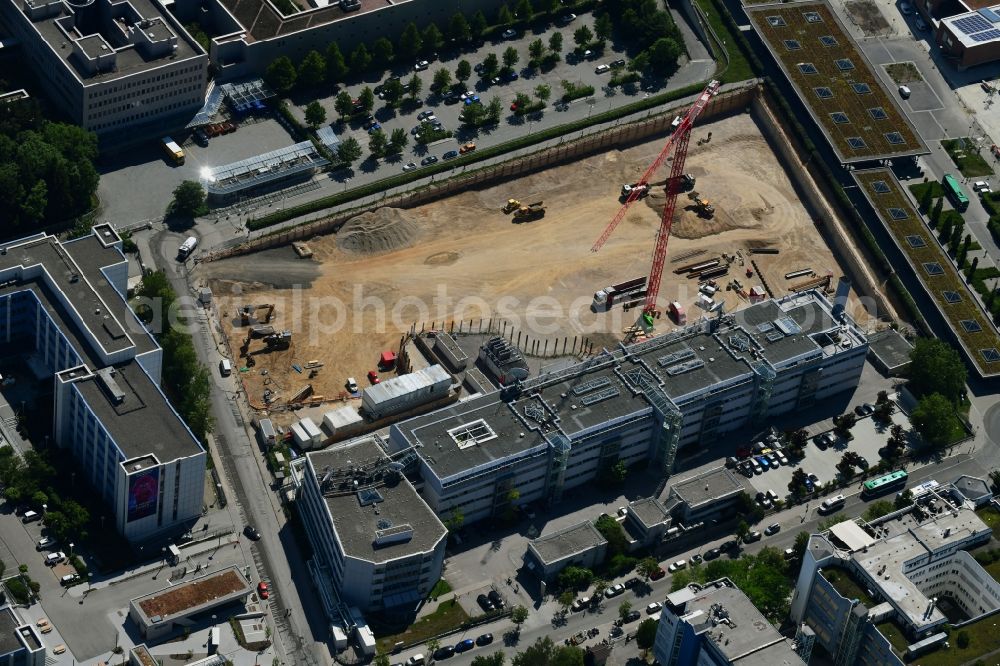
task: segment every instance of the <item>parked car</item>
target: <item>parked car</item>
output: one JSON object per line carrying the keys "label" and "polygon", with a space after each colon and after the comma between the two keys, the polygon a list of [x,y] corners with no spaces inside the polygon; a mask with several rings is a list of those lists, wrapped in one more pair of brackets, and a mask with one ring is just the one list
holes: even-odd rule
{"label": "parked car", "polygon": [[58,551],[59,552],[50,553],[45,557],[45,561],[46,565],[50,566],[54,566],[62,562],[67,558],[64,552]]}
{"label": "parked car", "polygon": [[67,648],[64,644],[59,644],[52,649],[52,653],[55,655],[60,655],[66,652]]}
{"label": "parked car", "polygon": [[745,543],[752,543],[758,541],[762,538],[761,532],[757,531],[753,531],[745,535],[744,540]]}
{"label": "parked car", "polygon": [[511,71],[506,73],[504,77],[506,81],[510,82],[518,80],[519,76],[517,72]]}
{"label": "parked car", "polygon": [[655,581],[663,578],[667,574],[661,567],[654,571],[650,575],[650,579]]}
{"label": "parked car", "polygon": [[463,100],[457,95],[452,94],[444,97],[444,103],[447,105],[453,105],[458,103]]}
{"label": "parked car", "polygon": [[604,593],[605,597],[610,599],[624,593],[626,587],[622,584],[616,584],[607,588]]}
{"label": "parked car", "polygon": [[860,417],[864,417],[874,413],[874,407],[868,403],[864,403],[860,405],[857,405],[854,409],[856,415]]}
{"label": "parked car", "polygon": [[757,456],[754,460],[758,463],[762,470],[767,470],[770,468],[770,464],[765,456]]}
{"label": "parked car", "polygon": [[450,646],[444,646],[438,649],[433,655],[435,660],[442,660],[447,659],[451,657],[455,654],[455,647],[448,645]]}
{"label": "parked car", "polygon": [[616,60],[611,62],[610,64],[612,68],[618,68],[625,67],[626,65],[626,60],[624,59],[618,59]]}
{"label": "parked car", "polygon": [[668,567],[668,572],[671,573],[685,569],[687,566],[687,560],[682,559],[672,563]]}
{"label": "parked car", "polygon": [[49,621],[45,618],[40,618],[36,623],[36,625],[39,629],[41,634],[47,634],[52,632],[53,628]]}
{"label": "parked car", "polygon": [[609,72],[612,68],[606,64],[600,64],[595,69],[595,74],[601,74]]}
{"label": "parked car", "polygon": [[662,604],[658,602],[653,602],[648,604],[646,608],[646,612],[648,615],[652,615],[656,613],[661,611],[662,607]]}
{"label": "parked car", "polygon": [[379,384],[380,382],[380,378],[375,370],[370,370],[367,374],[367,378],[372,385]]}
{"label": "parked car", "polygon": [[733,539],[723,543],[719,546],[719,550],[723,552],[729,552],[738,549],[738,544],[737,540]]}
{"label": "parked car", "polygon": [[755,500],[759,505],[765,509],[769,509],[772,503],[769,497],[763,492],[757,492],[755,496]]}
{"label": "parked car", "polygon": [[488,598],[495,608],[500,609],[504,607],[504,602],[502,598],[496,590],[490,590],[488,593]]}
{"label": "parked car", "polygon": [[494,639],[493,635],[491,633],[487,633],[481,635],[477,637],[475,641],[477,645],[482,646],[488,645],[492,643]]}
{"label": "parked car", "polygon": [[988,193],[992,191],[989,185],[986,181],[976,181],[973,185],[973,191],[981,193]]}
{"label": "parked car", "polygon": [[518,34],[515,30],[511,29],[507,29],[500,35],[503,39],[507,40],[517,38]]}
{"label": "parked car", "polygon": [[201,128],[196,128],[192,135],[194,140],[199,146],[206,147],[208,146],[209,142],[208,136],[206,134]]}
{"label": "parked car", "polygon": [[61,585],[66,586],[76,582],[80,579],[80,574],[73,572],[75,573],[66,574],[61,577],[60,580]]}
{"label": "parked car", "polygon": [[865,457],[859,456],[857,463],[858,467],[863,470],[867,470],[869,467],[869,463]]}
{"label": "parked car", "polygon": [[368,132],[369,134],[373,134],[376,132],[381,130],[382,126],[377,121],[368,128]]}
{"label": "parked car", "polygon": [[442,157],[447,160],[447,159],[451,159],[455,158],[459,156],[459,152],[455,150],[450,150],[445,153]]}
{"label": "parked car", "polygon": [[763,533],[767,536],[771,536],[779,532],[781,528],[781,524],[775,523],[766,527]]}
{"label": "parked car", "polygon": [[426,70],[429,66],[429,62],[425,60],[421,60],[416,63],[414,67],[415,71],[421,71]]}
{"label": "parked car", "polygon": [[714,548],[707,550],[704,556],[704,560],[713,560],[717,558],[721,555],[721,550],[718,548]]}
{"label": "parked car", "polygon": [[911,96],[911,91],[908,87],[904,85],[900,85],[898,89],[899,96],[903,99],[907,99]]}
{"label": "parked car", "polygon": [[591,601],[590,597],[583,596],[579,598],[574,601],[570,609],[575,612],[579,612],[590,605]]}
{"label": "parked car", "polygon": [[48,536],[44,536],[37,542],[36,546],[36,550],[40,551],[54,547],[58,543],[56,539]]}
{"label": "parked car", "polygon": [[465,98],[464,103],[467,107],[480,102],[480,97],[477,95],[472,95]]}
{"label": "parked car", "polygon": [[459,151],[462,155],[463,154],[476,150],[476,144],[473,142],[468,142],[461,147]]}
{"label": "parked car", "polygon": [[406,662],[407,666],[423,666],[425,663],[425,658],[423,654],[418,653],[410,657]]}
{"label": "parked car", "polygon": [[461,641],[454,646],[454,651],[457,653],[462,653],[470,650],[475,647],[475,643],[472,639],[468,639],[468,638]]}
{"label": "parked car", "polygon": [[487,596],[484,594],[480,594],[476,597],[477,602],[484,611],[489,612],[494,610],[494,606]]}
{"label": "parked car", "polygon": [[703,557],[699,554],[695,554],[690,557],[690,561],[694,564],[701,564],[703,561]]}
{"label": "parked car", "polygon": [[623,583],[626,589],[632,589],[636,586],[640,584],[641,580],[637,577],[633,577],[628,579]]}
{"label": "parked car", "polygon": [[428,110],[422,112],[417,115],[417,119],[421,121],[434,117],[435,114],[433,110]]}
{"label": "parked car", "polygon": [[779,464],[786,467],[789,463],[788,459],[781,450],[775,452],[777,456]]}
{"label": "parked car", "polygon": [[794,549],[790,548],[788,548],[784,550],[784,558],[787,560],[791,560],[796,558]]}
{"label": "parked car", "polygon": [[264,581],[260,581],[258,584],[257,589],[258,596],[263,600],[267,600],[269,597],[269,588],[268,584]]}
{"label": "parked car", "polygon": [[560,17],[559,22],[562,25],[567,25],[572,22],[577,18],[576,14],[570,13],[564,15]]}
{"label": "parked car", "polygon": [[261,538],[259,533],[256,528],[251,525],[246,525],[244,529],[244,533],[250,540],[257,541]]}
{"label": "parked car", "polygon": [[424,166],[430,165],[438,162],[438,157],[434,156],[428,156],[421,160],[421,165]]}

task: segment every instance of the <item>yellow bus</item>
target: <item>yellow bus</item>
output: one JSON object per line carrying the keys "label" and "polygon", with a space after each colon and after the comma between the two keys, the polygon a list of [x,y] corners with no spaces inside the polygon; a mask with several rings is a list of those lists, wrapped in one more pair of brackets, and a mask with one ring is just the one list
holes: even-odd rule
{"label": "yellow bus", "polygon": [[176,165],[183,165],[185,161],[185,156],[183,151],[180,146],[169,137],[164,137],[161,141],[162,145],[170,160]]}

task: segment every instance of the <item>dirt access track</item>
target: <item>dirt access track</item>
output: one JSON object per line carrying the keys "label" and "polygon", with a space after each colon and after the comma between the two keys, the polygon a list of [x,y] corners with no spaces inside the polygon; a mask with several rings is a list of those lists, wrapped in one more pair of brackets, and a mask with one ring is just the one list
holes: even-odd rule
{"label": "dirt access track", "polygon": [[[417,326],[502,317],[534,339],[586,335],[597,344],[614,345],[639,311],[594,313],[589,309],[594,291],[609,284],[648,274],[652,248],[663,206],[662,187],[634,206],[602,250],[594,254],[590,248],[620,207],[620,185],[638,179],[662,148],[663,138],[626,149],[610,151],[487,189],[469,192],[407,210],[381,209],[350,221],[335,235],[310,239],[313,259],[298,259],[290,246],[199,265],[194,276],[213,290],[232,349],[237,353],[248,331],[234,317],[241,304],[276,303],[274,327],[294,332],[290,350],[267,353],[258,339],[250,344],[256,365],[242,374],[252,401],[258,404],[266,387],[285,399],[310,382],[316,394],[336,399],[349,376],[364,385],[382,350],[397,350],[401,336],[415,321]],[[690,321],[704,312],[695,306],[697,283],[672,273],[679,265],[741,251],[745,258],[750,247],[779,248],[780,255],[754,255],[768,287],[779,297],[804,278],[785,280],[785,273],[807,268],[837,278],[843,274],[750,114],[743,114],[695,128],[685,170],[697,177],[696,191],[716,207],[714,220],[700,219],[682,193],[668,253],[675,258],[702,251],[693,258],[668,262],[658,300],[661,309],[675,299],[686,307]],[[543,219],[517,225],[499,209],[509,197],[528,203],[543,201],[547,212]],[[729,312],[748,303],[724,286],[737,277],[746,289],[761,283],[757,276],[747,279],[744,266],[734,263],[728,276],[718,279]],[[291,367],[314,360],[325,364],[313,380]],[[867,316],[852,292],[849,310],[864,326]],[[656,332],[668,332],[673,325],[664,314]]]}

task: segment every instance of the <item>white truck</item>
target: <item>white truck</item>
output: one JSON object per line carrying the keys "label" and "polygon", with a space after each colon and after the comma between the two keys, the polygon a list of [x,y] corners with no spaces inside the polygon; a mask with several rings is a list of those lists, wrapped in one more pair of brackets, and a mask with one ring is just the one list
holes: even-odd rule
{"label": "white truck", "polygon": [[178,250],[178,259],[182,261],[187,259],[196,248],[198,244],[198,239],[192,235],[186,239],[180,246]]}

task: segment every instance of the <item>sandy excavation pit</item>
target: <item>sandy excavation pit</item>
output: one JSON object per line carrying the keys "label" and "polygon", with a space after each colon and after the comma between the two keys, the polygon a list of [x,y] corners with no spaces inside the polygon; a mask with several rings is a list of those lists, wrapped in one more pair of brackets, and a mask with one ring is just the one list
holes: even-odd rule
{"label": "sandy excavation pit", "polygon": [[[309,239],[313,259],[298,259],[290,247],[199,265],[197,277],[211,285],[223,316],[222,326],[236,354],[246,334],[235,315],[240,304],[276,303],[273,327],[293,331],[292,348],[277,353],[255,353],[264,347],[258,339],[250,343],[256,366],[242,374],[252,400],[258,404],[265,387],[287,398],[309,381],[317,394],[336,399],[350,375],[363,386],[381,351],[398,349],[401,334],[412,324],[503,317],[536,339],[583,335],[606,342],[621,337],[623,328],[634,322],[637,312],[592,313],[589,308],[595,289],[647,273],[664,198],[659,192],[635,204],[604,248],[596,255],[589,250],[620,206],[620,185],[638,178],[662,147],[662,137],[624,151],[611,151],[490,188],[468,192],[409,210],[379,210],[349,222],[339,234]],[[784,273],[809,267],[819,274],[843,274],[753,120],[745,114],[695,128],[685,170],[697,177],[696,191],[717,208],[714,220],[699,219],[686,195],[682,193],[669,249],[670,258],[703,251],[690,259],[668,262],[659,296],[660,308],[677,299],[686,307],[690,321],[704,312],[695,306],[697,283],[672,273],[679,265],[739,252],[748,260],[748,247],[765,246],[780,248],[780,255],[755,255],[768,285],[778,297],[803,279],[785,280]],[[516,225],[499,208],[512,196],[524,202],[544,201],[547,213],[542,220]],[[718,279],[727,311],[748,303],[724,285],[736,277],[746,289],[761,282],[745,276],[746,266],[733,263],[729,275]],[[325,364],[314,379],[291,368],[314,360]],[[849,310],[865,325],[867,318],[853,292]],[[658,331],[672,330],[672,323],[663,315]],[[711,131],[712,141],[698,145]]]}

